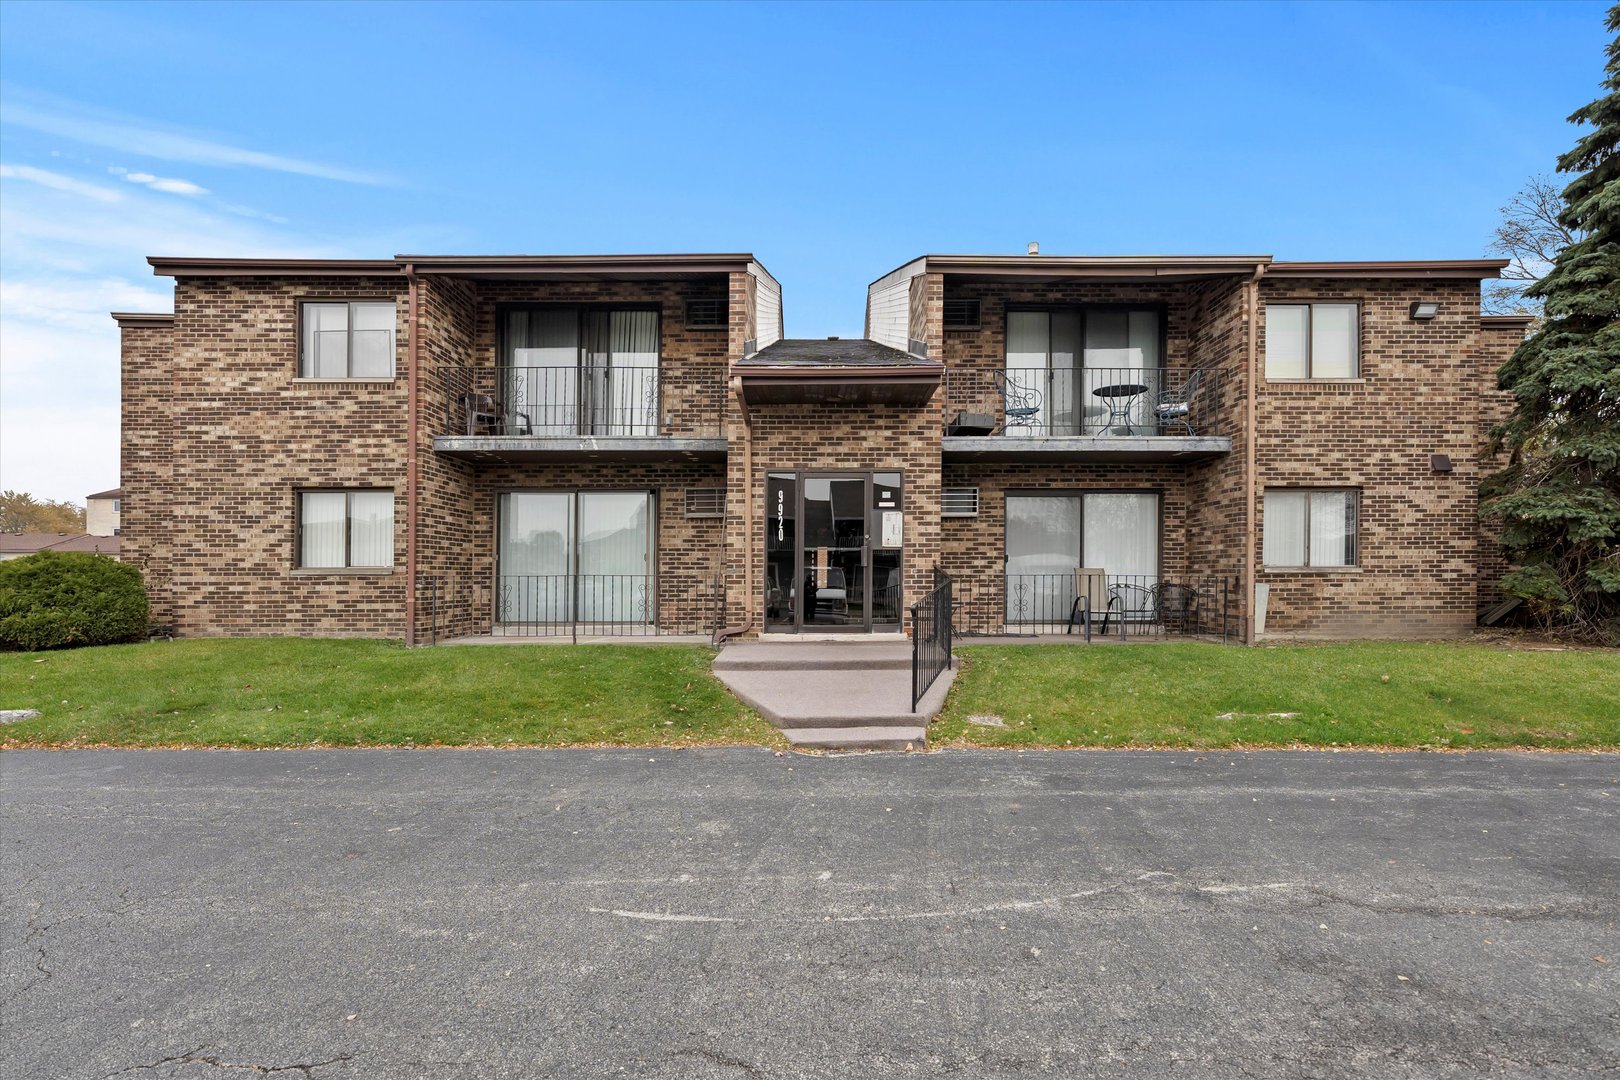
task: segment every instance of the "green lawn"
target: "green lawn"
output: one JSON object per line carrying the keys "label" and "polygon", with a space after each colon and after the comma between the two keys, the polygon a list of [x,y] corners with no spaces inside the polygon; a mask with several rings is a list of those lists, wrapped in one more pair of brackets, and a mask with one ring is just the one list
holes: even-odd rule
{"label": "green lawn", "polygon": [[[1247,648],[1190,643],[1110,646],[971,646],[958,650],[963,669],[930,736],[931,745],[1037,746],[1155,746],[1210,747],[1315,745],[1459,748],[1620,746],[1620,652],[1612,650],[1533,651],[1457,643],[1367,643]],[[968,724],[969,715],[1000,716],[1006,728]]]}
{"label": "green lawn", "polygon": [[0,655],[0,708],[39,708],[41,717],[0,728],[0,746],[118,745],[128,746],[501,745],[617,744],[622,745],[783,744],[776,730],[739,703],[708,672],[712,651],[701,646],[527,645],[406,649],[396,643],[358,640],[212,639]]}

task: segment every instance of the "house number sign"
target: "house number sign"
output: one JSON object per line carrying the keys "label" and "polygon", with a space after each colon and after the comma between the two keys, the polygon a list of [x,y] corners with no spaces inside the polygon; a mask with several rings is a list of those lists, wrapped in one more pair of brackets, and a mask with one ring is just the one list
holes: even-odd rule
{"label": "house number sign", "polygon": [[784,499],[785,495],[784,490],[778,489],[777,493],[777,538],[778,542],[783,541],[784,537],[785,505]]}

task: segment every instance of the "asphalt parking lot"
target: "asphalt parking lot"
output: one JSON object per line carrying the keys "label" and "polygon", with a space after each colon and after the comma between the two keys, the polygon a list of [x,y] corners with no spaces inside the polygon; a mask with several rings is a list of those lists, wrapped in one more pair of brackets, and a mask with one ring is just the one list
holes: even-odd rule
{"label": "asphalt parking lot", "polygon": [[1,1077],[24,1078],[417,1077],[1413,1077],[1614,1075],[1620,1056],[1620,756],[1588,754],[969,752],[812,758],[753,749],[573,751],[10,752],[0,756]]}

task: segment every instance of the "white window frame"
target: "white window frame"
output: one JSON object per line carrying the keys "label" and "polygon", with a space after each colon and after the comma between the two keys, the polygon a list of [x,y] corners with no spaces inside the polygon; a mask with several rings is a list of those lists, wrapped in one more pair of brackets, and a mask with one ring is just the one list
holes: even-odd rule
{"label": "white window frame", "polygon": [[[392,297],[349,299],[326,299],[311,297],[298,300],[298,351],[297,377],[305,380],[328,381],[392,382],[397,376],[398,322],[398,301]],[[389,336],[388,348],[389,370],[387,375],[353,375],[355,322],[354,309],[358,306],[389,306],[393,312],[387,332]],[[322,376],[317,373],[314,353],[309,347],[309,320],[313,306],[346,306],[346,324],[345,375]]]}
{"label": "white window frame", "polygon": [[[1362,306],[1360,301],[1347,299],[1306,301],[1282,299],[1265,303],[1267,327],[1265,377],[1268,382],[1341,382],[1361,379],[1361,346]],[[1351,337],[1353,342],[1352,369],[1349,375],[1324,376],[1315,374],[1313,348],[1315,309],[1321,307],[1347,307],[1353,310]],[[1271,371],[1271,352],[1270,313],[1272,308],[1301,308],[1305,311],[1304,352],[1305,375],[1300,376],[1273,375]]]}
{"label": "white window frame", "polygon": [[[394,569],[396,564],[395,546],[392,535],[397,531],[397,494],[393,489],[373,488],[305,488],[296,490],[295,568],[302,570],[341,572],[347,570],[382,571]],[[306,497],[313,495],[337,495],[345,495],[344,532],[343,540],[344,562],[340,565],[314,565],[305,562],[304,527]],[[352,526],[354,515],[354,496],[358,494],[384,494],[391,498],[389,557],[388,563],[374,564],[357,564],[353,561]]]}
{"label": "white window frame", "polygon": [[[1263,567],[1268,570],[1343,570],[1359,567],[1361,551],[1361,492],[1359,488],[1343,487],[1274,487],[1265,489],[1262,495],[1262,528],[1261,547]],[[1319,563],[1315,561],[1310,547],[1312,531],[1310,522],[1312,495],[1341,494],[1347,496],[1352,514],[1352,528],[1349,540],[1349,556],[1346,562]],[[1303,514],[1301,518],[1303,561],[1299,563],[1272,563],[1265,559],[1265,530],[1272,528],[1273,516],[1270,512],[1270,499],[1280,497],[1297,497],[1303,500]]]}

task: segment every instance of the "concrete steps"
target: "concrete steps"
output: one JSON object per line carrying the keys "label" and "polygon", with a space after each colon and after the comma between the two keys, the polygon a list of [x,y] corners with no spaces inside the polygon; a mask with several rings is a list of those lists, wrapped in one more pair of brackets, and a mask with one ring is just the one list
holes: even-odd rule
{"label": "concrete steps", "polygon": [[844,641],[803,643],[751,642],[725,646],[713,664],[714,673],[740,698],[785,732],[792,745],[831,749],[922,749],[926,743],[926,726],[942,705],[955,672],[943,672],[913,713],[911,706],[911,649],[908,643]]}

